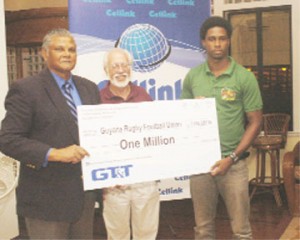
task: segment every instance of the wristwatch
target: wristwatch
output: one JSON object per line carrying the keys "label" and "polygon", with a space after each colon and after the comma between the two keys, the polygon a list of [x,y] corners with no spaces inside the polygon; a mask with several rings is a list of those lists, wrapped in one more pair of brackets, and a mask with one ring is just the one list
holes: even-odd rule
{"label": "wristwatch", "polygon": [[234,164],[239,161],[239,157],[237,156],[235,152],[232,152],[229,156],[233,162]]}

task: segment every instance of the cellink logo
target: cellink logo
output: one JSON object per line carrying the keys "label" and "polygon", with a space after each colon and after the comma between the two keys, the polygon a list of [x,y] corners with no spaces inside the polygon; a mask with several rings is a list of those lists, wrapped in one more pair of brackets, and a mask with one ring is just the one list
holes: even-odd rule
{"label": "cellink logo", "polygon": [[148,24],[136,24],[129,27],[122,33],[120,38],[116,42],[115,46],[128,50],[133,55],[134,61],[133,66],[133,70],[140,72],[150,72],[158,68],[161,64],[161,63],[167,59],[171,52],[171,46],[161,31],[157,28],[152,25]]}
{"label": "cellink logo", "polygon": [[112,167],[95,169],[91,172],[93,182],[94,181],[101,181],[106,180],[110,178],[125,178],[130,176],[130,168],[134,167],[132,166],[134,165],[125,165],[121,166],[116,166]]}

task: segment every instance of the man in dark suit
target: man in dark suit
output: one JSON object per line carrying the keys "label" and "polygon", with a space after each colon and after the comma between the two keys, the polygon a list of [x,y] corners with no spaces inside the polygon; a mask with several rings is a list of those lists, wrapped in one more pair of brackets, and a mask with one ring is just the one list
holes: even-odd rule
{"label": "man in dark suit", "polygon": [[64,95],[64,83],[68,82],[71,86],[71,99],[76,106],[83,104],[99,104],[99,92],[96,84],[86,79],[70,74],[76,63],[76,44],[71,34],[66,29],[56,29],[51,31],[45,36],[42,47],[42,55],[48,67],[36,75],[19,80],[12,84],[5,100],[6,115],[2,122],[2,127],[0,131],[0,151],[9,156],[21,162],[19,184],[17,190],[17,213],[25,218],[28,235],[33,239],[93,239],[93,228],[94,208],[96,196],[92,190],[84,192],[82,179],[81,160],[89,153],[79,145],[78,127],[76,115],[71,113],[69,104]]}

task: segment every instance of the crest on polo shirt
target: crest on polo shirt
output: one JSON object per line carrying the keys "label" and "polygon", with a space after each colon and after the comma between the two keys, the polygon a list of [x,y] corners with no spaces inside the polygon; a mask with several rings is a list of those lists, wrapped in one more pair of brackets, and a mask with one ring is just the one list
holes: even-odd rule
{"label": "crest on polo shirt", "polygon": [[236,100],[236,91],[234,91],[234,90],[227,87],[223,88],[222,88],[221,92],[221,96],[222,100],[227,101],[232,101]]}

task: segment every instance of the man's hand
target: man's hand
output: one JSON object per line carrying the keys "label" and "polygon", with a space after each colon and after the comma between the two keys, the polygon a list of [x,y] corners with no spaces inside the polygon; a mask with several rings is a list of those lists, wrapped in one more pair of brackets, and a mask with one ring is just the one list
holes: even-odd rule
{"label": "man's hand", "polygon": [[86,150],[81,147],[77,145],[72,145],[67,147],[59,149],[55,149],[55,148],[51,150],[48,157],[48,161],[57,162],[62,162],[75,164],[80,162],[85,156],[89,156],[89,154]]}
{"label": "man's hand", "polygon": [[226,157],[216,162],[212,167],[210,172],[212,176],[223,175],[226,173],[233,163],[231,158],[230,157]]}

